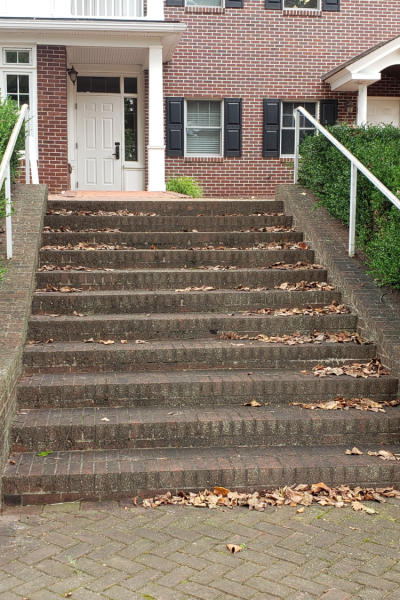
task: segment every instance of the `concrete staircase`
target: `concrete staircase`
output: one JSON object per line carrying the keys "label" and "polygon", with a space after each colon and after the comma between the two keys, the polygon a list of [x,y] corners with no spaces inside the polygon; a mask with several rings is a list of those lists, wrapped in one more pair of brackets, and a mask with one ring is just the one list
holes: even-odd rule
{"label": "concrete staircase", "polygon": [[[327,271],[314,265],[314,253],[303,241],[302,233],[292,228],[292,220],[279,201],[199,200],[49,200],[37,281],[38,292],[34,295],[24,362],[24,375],[18,387],[19,410],[12,432],[13,454],[3,478],[5,501],[12,504],[146,496],[157,490],[193,490],[220,485],[241,490],[323,480],[328,483],[385,484],[400,481],[397,464],[366,456],[345,456],[345,447],[399,443],[400,435],[398,409],[388,407],[386,413],[355,411],[309,411],[289,405],[295,401],[325,401],[340,396],[393,400],[397,398],[398,380],[390,375],[377,378],[315,377],[311,369],[318,364],[329,366],[367,362],[377,355],[374,344],[316,342],[291,345],[220,337],[230,331],[242,336],[330,333],[357,332],[357,315],[334,308],[341,304],[340,290],[308,289],[299,292],[275,288],[285,283],[327,282]],[[179,291],[206,285],[216,290]],[[299,309],[299,314],[277,315],[291,308]],[[262,407],[244,406],[255,398]],[[299,264],[290,270],[276,263]],[[317,309],[332,306],[326,314]]]}

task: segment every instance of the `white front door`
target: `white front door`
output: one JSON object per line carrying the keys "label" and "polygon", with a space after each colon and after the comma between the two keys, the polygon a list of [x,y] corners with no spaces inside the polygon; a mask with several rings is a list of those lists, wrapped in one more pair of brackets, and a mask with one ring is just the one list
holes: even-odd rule
{"label": "white front door", "polygon": [[399,119],[400,105],[400,101],[397,99],[383,99],[368,97],[367,104],[367,123],[375,125],[382,123],[388,124],[391,123],[395,126],[398,127],[400,123]]}
{"label": "white front door", "polygon": [[99,190],[122,191],[122,157],[121,152],[122,128],[121,102],[120,97],[106,96],[101,96],[85,94],[77,96],[77,184],[77,188],[81,190]]}

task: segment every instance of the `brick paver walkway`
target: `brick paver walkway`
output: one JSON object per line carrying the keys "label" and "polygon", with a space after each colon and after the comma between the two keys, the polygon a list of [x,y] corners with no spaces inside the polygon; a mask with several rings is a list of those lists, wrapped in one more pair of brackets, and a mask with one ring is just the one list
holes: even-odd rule
{"label": "brick paver walkway", "polygon": [[[170,506],[147,510],[125,503],[79,503],[6,509],[0,522],[0,600],[55,600],[66,597],[76,600],[236,600],[295,600],[400,599],[400,501],[392,500],[383,505],[372,505],[380,511],[375,517],[347,510],[310,507],[300,516],[293,507],[269,508],[264,514],[240,508],[233,510],[213,510]],[[227,542],[243,545],[241,553],[230,555],[226,547]]]}

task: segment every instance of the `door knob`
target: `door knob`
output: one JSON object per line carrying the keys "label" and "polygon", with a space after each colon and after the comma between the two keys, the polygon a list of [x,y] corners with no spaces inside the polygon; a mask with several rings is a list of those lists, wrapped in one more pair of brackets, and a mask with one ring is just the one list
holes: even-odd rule
{"label": "door knob", "polygon": [[116,157],[116,160],[119,160],[120,158],[120,144],[121,143],[117,142],[115,144],[115,153],[112,155]]}

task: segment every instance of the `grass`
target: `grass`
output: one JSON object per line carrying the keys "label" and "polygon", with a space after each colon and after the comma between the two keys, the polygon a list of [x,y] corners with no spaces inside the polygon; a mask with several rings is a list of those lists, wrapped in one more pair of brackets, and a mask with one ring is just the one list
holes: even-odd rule
{"label": "grass", "polygon": [[202,189],[199,183],[196,179],[192,177],[182,176],[174,177],[168,180],[166,190],[172,192],[174,192],[186,195],[191,197],[196,198],[202,197],[203,193]]}

